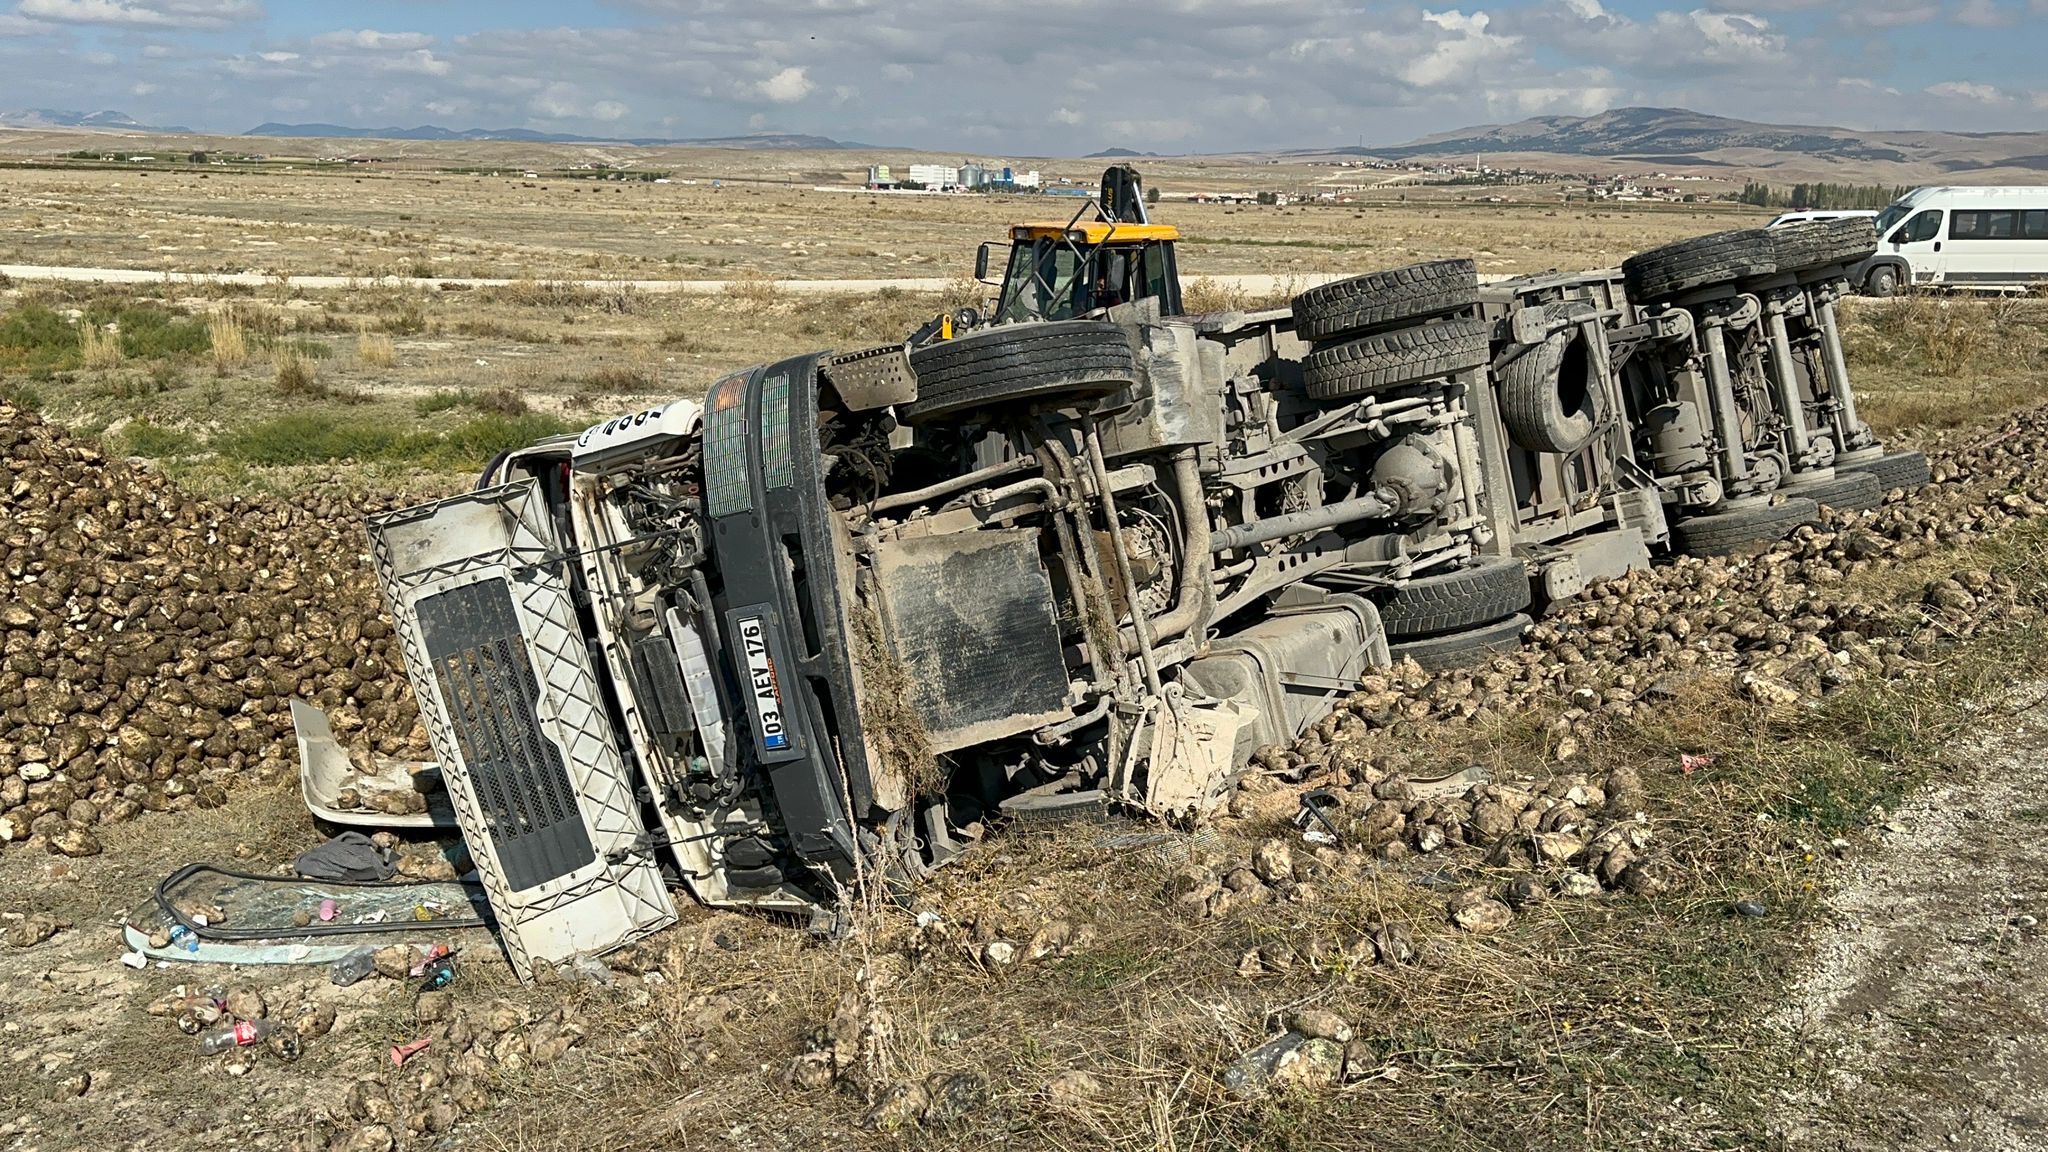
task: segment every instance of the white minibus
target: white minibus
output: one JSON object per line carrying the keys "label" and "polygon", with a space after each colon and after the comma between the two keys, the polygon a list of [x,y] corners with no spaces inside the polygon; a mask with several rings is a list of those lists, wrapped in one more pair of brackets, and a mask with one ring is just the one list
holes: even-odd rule
{"label": "white minibus", "polygon": [[2048,279],[2048,186],[2006,186],[2002,187],[1927,187],[1914,190],[1882,211],[1875,220],[1880,244],[1875,254],[1851,270],[1851,282],[1870,295],[1889,296],[1914,288],[2021,289]]}

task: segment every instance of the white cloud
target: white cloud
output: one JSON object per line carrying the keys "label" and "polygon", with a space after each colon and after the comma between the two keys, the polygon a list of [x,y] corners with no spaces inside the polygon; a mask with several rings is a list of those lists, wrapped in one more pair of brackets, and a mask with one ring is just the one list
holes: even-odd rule
{"label": "white cloud", "polygon": [[590,118],[607,123],[615,122],[627,115],[630,110],[626,104],[611,100],[600,100],[593,104],[589,111]]}
{"label": "white cloud", "polygon": [[1923,90],[1928,94],[1940,97],[1991,104],[2007,103],[2011,98],[1995,86],[1965,81],[1945,81],[1928,86]]}
{"label": "white cloud", "polygon": [[266,12],[258,0],[20,0],[16,13],[30,19],[60,23],[147,27],[209,29],[262,18]]}
{"label": "white cloud", "polygon": [[1509,53],[1520,41],[1520,37],[1492,34],[1487,31],[1491,19],[1485,11],[1467,15],[1459,10],[1441,12],[1423,12],[1422,20],[1455,35],[1438,41],[1428,54],[1412,61],[1402,70],[1401,77],[1409,83],[1426,89],[1472,78],[1484,62]]}
{"label": "white cloud", "polygon": [[1956,23],[1967,26],[1988,28],[2009,26],[2017,22],[2020,14],[1992,0],[1964,0],[1950,18]]}
{"label": "white cloud", "polygon": [[269,63],[287,63],[301,59],[300,53],[285,51],[266,51],[258,54],[258,58]]}
{"label": "white cloud", "polygon": [[756,86],[758,93],[763,97],[775,103],[794,103],[800,101],[812,91],[814,86],[807,76],[807,69],[799,65],[784,68]]}
{"label": "white cloud", "polygon": [[1064,125],[1078,125],[1084,122],[1085,116],[1080,112],[1063,106],[1055,110],[1052,116],[1053,122]]}
{"label": "white cloud", "polygon": [[322,33],[312,37],[312,44],[318,47],[335,49],[394,50],[414,50],[427,48],[436,42],[433,36],[421,33],[408,32],[392,33],[365,29],[361,30],[339,30]]}

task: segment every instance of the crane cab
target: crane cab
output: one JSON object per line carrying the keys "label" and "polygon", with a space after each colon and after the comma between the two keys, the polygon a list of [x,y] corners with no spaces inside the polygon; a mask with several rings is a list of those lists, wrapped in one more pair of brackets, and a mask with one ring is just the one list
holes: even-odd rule
{"label": "crane cab", "polygon": [[[1173,226],[1145,223],[1091,221],[1070,223],[1025,224],[1012,228],[1009,258],[992,320],[996,323],[1073,319],[1106,308],[1143,299],[1157,299],[1162,315],[1181,315],[1182,299],[1174,249],[1180,233]],[[992,246],[984,245],[977,259],[977,278],[987,280]]]}

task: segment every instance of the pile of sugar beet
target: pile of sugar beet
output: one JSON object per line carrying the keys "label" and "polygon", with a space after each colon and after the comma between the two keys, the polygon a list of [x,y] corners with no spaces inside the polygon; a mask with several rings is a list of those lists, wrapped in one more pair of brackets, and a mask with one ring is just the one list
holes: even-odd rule
{"label": "pile of sugar beet", "polygon": [[235,783],[297,772],[289,700],[300,696],[326,709],[340,738],[388,754],[423,752],[417,714],[367,560],[362,517],[398,503],[317,490],[298,498],[239,498],[223,503],[192,497],[149,468],[114,458],[23,409],[0,402],[0,624],[0,843],[29,841],[72,856],[99,852],[94,826],[147,812],[217,806]]}
{"label": "pile of sugar beet", "polygon": [[[9,591],[0,602],[0,843],[29,841],[58,853],[93,854],[95,824],[222,802],[233,784],[296,773],[289,702],[296,695],[324,708],[343,743],[387,755],[428,756],[396,641],[377,596],[361,520],[410,500],[322,487],[296,497],[238,497],[222,503],[191,496],[145,465],[117,459],[22,408],[0,402],[0,576]],[[1808,527],[1760,556],[1730,560],[1681,558],[1609,583],[1551,609],[1522,650],[1481,668],[1429,677],[1410,666],[1380,674],[1292,748],[1262,751],[1260,766],[1299,779],[1330,769],[1367,788],[1401,769],[1374,754],[1376,773],[1357,772],[1371,732],[1517,710],[1534,697],[1565,697],[1558,742],[1575,739],[1596,714],[1653,705],[1668,674],[1695,669],[1734,675],[1746,693],[1766,703],[1795,703],[1863,675],[1896,675],[1951,638],[2032,612],[2020,590],[1984,571],[1939,572],[1918,591],[1871,601],[1853,590],[1859,572],[1930,559],[1987,532],[2048,513],[2048,479],[2037,466],[2048,443],[2048,410],[2034,409],[1931,455],[1934,481],[1916,492],[1894,491],[1885,507]],[[1456,842],[1460,820],[1422,821],[1401,830],[1411,839],[1432,823]]]}

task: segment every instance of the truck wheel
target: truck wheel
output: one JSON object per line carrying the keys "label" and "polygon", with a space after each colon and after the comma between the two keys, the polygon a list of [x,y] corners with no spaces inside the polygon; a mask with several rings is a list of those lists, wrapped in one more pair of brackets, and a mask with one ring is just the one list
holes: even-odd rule
{"label": "truck wheel", "polygon": [[1622,267],[1628,294],[1634,301],[1643,302],[1676,295],[1698,288],[1776,272],[1775,240],[1763,229],[1742,229],[1715,233],[1650,250],[1625,260]]}
{"label": "truck wheel", "polygon": [[1873,297],[1888,298],[1898,295],[1901,290],[1901,281],[1896,266],[1887,264],[1878,266],[1870,271],[1863,285],[1864,291]]}
{"label": "truck wheel", "polygon": [[1886,490],[1876,477],[1865,471],[1837,470],[1833,477],[1811,484],[1801,484],[1796,474],[1786,489],[1792,495],[1811,500],[1820,505],[1842,511],[1860,511],[1879,507],[1883,502]]}
{"label": "truck wheel", "polygon": [[1475,263],[1468,258],[1428,262],[1357,276],[1313,288],[1295,297],[1292,308],[1297,334],[1306,340],[1319,341],[1350,335],[1363,335],[1469,308],[1478,303],[1478,282]]}
{"label": "truck wheel", "polygon": [[1774,242],[1777,267],[1782,271],[1803,271],[1837,265],[1853,265],[1869,257],[1877,250],[1878,242],[1874,222],[1867,218],[1842,218],[1833,220],[1795,224],[1768,230]]}
{"label": "truck wheel", "polygon": [[910,354],[911,367],[917,378],[917,400],[898,408],[898,417],[910,424],[928,423],[1007,404],[1060,397],[1094,398],[1128,387],[1136,378],[1136,360],[1120,326],[1103,321],[1077,320],[999,326],[917,349]]}
{"label": "truck wheel", "polygon": [[1925,453],[1915,451],[1903,451],[1882,456],[1864,463],[1844,466],[1851,469],[1875,476],[1883,491],[1887,493],[1897,489],[1914,490],[1930,482],[1931,473]]}
{"label": "truck wheel", "polygon": [[1419,578],[1394,588],[1379,603],[1382,625],[1388,637],[1416,637],[1447,633],[1497,621],[1528,606],[1532,597],[1529,575],[1522,560],[1510,558],[1485,558],[1460,570]]}
{"label": "truck wheel", "polygon": [[1486,326],[1477,319],[1457,318],[1436,323],[1384,333],[1345,343],[1328,345],[1311,352],[1303,367],[1307,395],[1320,399],[1344,398],[1478,368],[1487,362],[1488,343]]}
{"label": "truck wheel", "polygon": [[1412,659],[1426,671],[1438,672],[1477,664],[1498,653],[1513,651],[1521,648],[1523,635],[1532,623],[1530,616],[1518,613],[1499,622],[1470,630],[1389,645],[1392,660]]}
{"label": "truck wheel", "polygon": [[1773,504],[1762,504],[1721,513],[1689,517],[1678,521],[1672,528],[1672,547],[1674,551],[1696,556],[1728,555],[1781,540],[1798,527],[1813,521],[1818,517],[1818,506],[1813,500],[1795,497]]}
{"label": "truck wheel", "polygon": [[[1515,443],[1529,451],[1566,454],[1576,452],[1592,439],[1598,425],[1602,383],[1596,376],[1581,327],[1576,325],[1554,332],[1540,344],[1528,346],[1497,371],[1502,420]],[[1546,319],[1555,321],[1581,316],[1588,310],[1584,304],[1557,302],[1545,306]]]}

